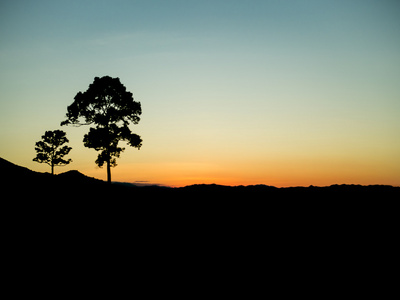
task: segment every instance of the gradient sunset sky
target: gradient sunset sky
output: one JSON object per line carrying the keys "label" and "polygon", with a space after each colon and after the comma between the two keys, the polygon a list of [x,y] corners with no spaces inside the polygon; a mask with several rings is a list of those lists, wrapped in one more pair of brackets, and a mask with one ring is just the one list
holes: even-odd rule
{"label": "gradient sunset sky", "polygon": [[199,183],[235,185],[263,184],[279,186],[329,185],[346,183],[400,185],[400,1],[394,0],[272,0],[254,1],[184,0],[41,1],[0,0],[0,157],[36,171],[50,172],[49,166],[31,161],[35,156],[34,145],[47,130],[65,130],[73,148],[68,157],[74,160],[69,166],[56,168],[55,173],[76,169],[89,176],[106,180],[106,168],[100,169],[94,163],[98,153],[83,146],[82,140],[89,127],[59,127],[77,92],[86,90],[95,77],[110,76],[118,78],[142,105],[143,112],[140,124],[130,128],[143,138],[143,147],[139,150],[127,147],[112,171],[112,181],[143,182],[177,186]]}

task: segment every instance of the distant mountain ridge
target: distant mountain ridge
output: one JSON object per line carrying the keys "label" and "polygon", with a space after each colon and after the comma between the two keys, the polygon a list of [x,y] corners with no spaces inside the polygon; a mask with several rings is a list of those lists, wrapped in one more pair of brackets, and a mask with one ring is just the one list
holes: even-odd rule
{"label": "distant mountain ridge", "polygon": [[332,185],[328,187],[297,187],[279,188],[267,185],[229,186],[214,184],[196,184],[178,188],[153,185],[136,185],[132,183],[125,183],[117,182],[110,185],[101,180],[87,176],[75,170],[68,171],[54,176],[48,173],[40,173],[12,163],[0,157],[0,172],[1,176],[0,183],[1,189],[15,192],[19,194],[28,194],[34,197],[33,191],[42,190],[61,195],[88,198],[103,197],[119,198],[138,198],[138,199],[155,197],[188,199],[201,198],[208,201],[211,197],[215,199],[233,198],[238,199],[267,199],[273,197],[289,196],[287,197],[300,196],[318,198],[334,197],[339,199],[343,196],[348,198],[371,197],[384,197],[390,199],[396,199],[400,194],[400,188],[386,185],[371,185],[367,186],[357,185]]}

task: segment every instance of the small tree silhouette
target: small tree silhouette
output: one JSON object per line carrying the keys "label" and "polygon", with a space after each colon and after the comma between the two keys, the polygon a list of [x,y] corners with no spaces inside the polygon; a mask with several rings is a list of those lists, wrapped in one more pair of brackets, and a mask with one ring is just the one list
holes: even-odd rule
{"label": "small tree silhouette", "polygon": [[69,153],[72,148],[67,146],[60,147],[64,144],[69,142],[64,131],[58,130],[52,131],[46,131],[42,137],[42,141],[36,142],[35,147],[37,154],[33,161],[40,163],[45,163],[51,166],[51,174],[54,175],[54,166],[64,166],[69,164],[72,160],[71,159],[65,160],[62,158]]}
{"label": "small tree silhouette", "polygon": [[63,125],[73,125],[77,126],[86,125],[95,125],[95,128],[90,128],[89,133],[84,135],[83,141],[85,146],[89,148],[93,148],[97,151],[101,151],[98,156],[96,163],[101,168],[106,162],[107,168],[107,181],[111,184],[111,167],[116,167],[116,159],[125,148],[118,147],[119,141],[125,141],[131,146],[140,149],[143,141],[139,135],[132,133],[128,125],[131,123],[138,124],[142,112],[140,102],[134,101],[132,93],[126,90],[126,87],[121,83],[119,78],[112,78],[108,76],[102,77],[95,77],[93,82],[85,92],[78,92],[74,99],[74,101],[67,109],[66,120],[60,123]]}

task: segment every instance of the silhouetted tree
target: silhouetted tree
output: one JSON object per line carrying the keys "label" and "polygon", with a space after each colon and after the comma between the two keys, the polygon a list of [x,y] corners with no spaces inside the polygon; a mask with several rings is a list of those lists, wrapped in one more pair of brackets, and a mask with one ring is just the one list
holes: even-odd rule
{"label": "silhouetted tree", "polygon": [[120,82],[119,78],[112,78],[108,76],[100,78],[95,76],[94,81],[84,93],[78,92],[74,99],[74,101],[67,109],[66,120],[60,123],[63,125],[73,125],[77,126],[86,125],[95,125],[95,128],[91,127],[88,134],[85,134],[83,141],[85,146],[89,148],[93,148],[97,151],[101,151],[98,156],[96,163],[101,168],[106,162],[107,166],[107,181],[111,184],[111,167],[116,167],[116,158],[126,149],[117,146],[120,140],[126,141],[131,146],[140,149],[142,144],[142,140],[140,136],[131,132],[128,126],[130,122],[137,125],[140,120],[139,115],[141,115],[141,103],[134,101],[132,93],[127,91],[124,85]]}
{"label": "silhouetted tree", "polygon": [[58,130],[52,131],[46,131],[42,137],[42,141],[36,142],[35,147],[37,154],[33,161],[40,163],[45,163],[51,166],[51,174],[54,175],[54,166],[64,166],[69,164],[73,160],[69,159],[66,160],[62,158],[69,153],[72,148],[68,146],[60,147],[64,144],[69,142],[64,131]]}

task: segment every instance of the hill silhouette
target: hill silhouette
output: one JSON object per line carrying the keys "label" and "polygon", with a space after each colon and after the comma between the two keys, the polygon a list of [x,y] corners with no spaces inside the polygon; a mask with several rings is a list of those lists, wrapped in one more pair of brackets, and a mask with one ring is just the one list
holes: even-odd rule
{"label": "hill silhouette", "polygon": [[0,157],[1,188],[3,193],[7,192],[11,195],[19,195],[33,198],[38,195],[39,190],[44,192],[39,197],[51,197],[55,199],[63,196],[84,199],[110,199],[139,200],[170,199],[199,200],[207,201],[211,199],[228,200],[246,200],[250,199],[271,200],[286,198],[301,200],[316,199],[324,200],[329,199],[335,199],[339,201],[346,199],[359,200],[374,197],[392,199],[396,199],[400,194],[400,188],[386,185],[371,185],[367,186],[357,185],[332,185],[328,187],[299,187],[281,188],[265,185],[237,186],[226,186],[214,184],[199,184],[178,188],[173,188],[158,186],[136,186],[132,184],[117,183],[110,185],[101,180],[89,177],[75,170],[52,176],[51,174],[36,172],[24,167],[16,165]]}
{"label": "hill silhouette", "polygon": [[331,244],[331,238],[346,243],[361,235],[367,237],[373,232],[381,236],[390,235],[391,229],[396,228],[397,212],[397,201],[400,197],[400,187],[384,186],[336,185],[328,187],[307,187],[279,188],[265,185],[243,186],[232,187],[214,184],[209,185],[201,184],[177,188],[154,186],[139,186],[120,184],[109,184],[104,181],[89,177],[77,171],[70,171],[56,175],[32,171],[0,158],[0,178],[1,205],[8,234],[18,239],[22,236],[29,237],[32,241],[37,239],[38,233],[44,233],[45,243],[52,241],[54,237],[71,237],[79,242],[89,240],[93,235],[100,240],[105,236],[116,236],[122,241],[136,241],[138,236],[141,241],[139,246],[154,253],[164,245],[174,243],[182,245],[191,239],[196,246],[199,238],[211,245],[216,242],[220,243],[228,237],[235,242],[239,234],[242,247],[246,247],[249,242],[262,244],[273,236],[276,244],[287,243],[285,254],[297,245],[316,244],[319,249],[322,237],[326,239],[326,245]]}
{"label": "hill silhouette", "polygon": [[54,192],[58,191],[57,194],[63,193],[67,194],[78,189],[87,189],[101,186],[105,183],[100,180],[86,176],[77,171],[70,171],[56,175],[52,175],[49,173],[44,173],[33,171],[27,168],[16,165],[0,157],[1,182],[3,191],[8,191],[18,194],[30,194],[30,198],[35,195],[34,191],[41,190],[50,192]]}

